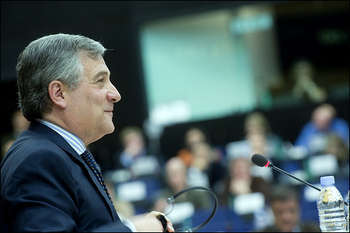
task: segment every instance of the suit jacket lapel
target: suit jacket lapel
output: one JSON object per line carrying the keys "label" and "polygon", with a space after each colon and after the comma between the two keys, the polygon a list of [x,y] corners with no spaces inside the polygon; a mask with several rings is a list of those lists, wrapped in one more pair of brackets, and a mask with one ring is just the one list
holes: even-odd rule
{"label": "suit jacket lapel", "polygon": [[86,163],[79,157],[81,159],[79,160],[80,162],[88,173],[89,174],[89,178],[97,189],[100,194],[101,195],[102,195],[106,205],[110,208],[109,209],[114,221],[118,220],[117,219],[117,214],[113,204],[108,197],[102,186],[99,182],[96,176]]}
{"label": "suit jacket lapel", "polygon": [[107,206],[114,221],[117,221],[118,217],[115,209],[113,204],[109,199],[106,193],[93,172],[76,151],[67,143],[63,137],[50,128],[40,123],[36,122],[32,122],[30,128],[28,129],[34,131],[43,135],[56,144],[66,152],[70,156],[73,161],[77,163],[87,171],[89,175],[89,179],[93,184],[103,198]]}

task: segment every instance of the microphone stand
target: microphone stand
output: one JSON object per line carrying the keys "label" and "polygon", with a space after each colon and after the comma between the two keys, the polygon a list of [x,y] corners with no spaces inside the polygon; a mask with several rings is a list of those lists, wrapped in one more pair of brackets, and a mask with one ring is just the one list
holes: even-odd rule
{"label": "microphone stand", "polygon": [[[269,167],[277,171],[287,175],[307,185],[319,191],[321,191],[321,189],[311,184],[306,181],[300,179],[279,168],[275,166],[271,163],[270,163],[266,166]],[[344,199],[344,203],[347,207],[349,205],[348,202],[347,203]]]}
{"label": "microphone stand", "polygon": [[287,175],[307,185],[319,191],[321,191],[321,189],[311,184],[306,181],[300,179],[295,176],[292,175],[277,167],[271,164],[268,166],[271,167],[271,168]]}

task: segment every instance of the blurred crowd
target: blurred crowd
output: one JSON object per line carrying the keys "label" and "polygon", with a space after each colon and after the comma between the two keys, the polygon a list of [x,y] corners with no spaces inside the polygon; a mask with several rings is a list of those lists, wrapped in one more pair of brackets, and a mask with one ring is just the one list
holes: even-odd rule
{"label": "blurred crowd", "polygon": [[[168,198],[187,187],[198,186],[208,187],[216,193],[219,203],[217,214],[221,219],[210,223],[219,231],[309,231],[319,231],[316,201],[318,197],[318,192],[284,175],[275,173],[272,169],[256,166],[250,161],[253,154],[262,154],[279,167],[319,187],[319,177],[325,175],[334,175],[338,188],[344,197],[349,189],[349,129],[347,121],[337,117],[336,109],[332,105],[324,103],[318,105],[313,111],[309,121],[302,126],[295,142],[284,141],[282,137],[274,133],[266,116],[261,112],[256,111],[248,113],[244,122],[244,136],[242,140],[230,142],[225,145],[213,145],[205,129],[196,127],[188,129],[183,136],[184,147],[170,158],[166,160],[159,155],[152,154],[148,149],[146,137],[142,129],[135,126],[126,127],[119,133],[121,148],[113,153],[112,169],[104,171],[104,176],[118,212],[122,217],[126,217],[152,210],[156,210],[166,213],[178,229],[195,225],[196,216],[210,211],[213,206],[213,199],[204,191],[192,191],[180,196],[173,204],[169,203]],[[12,117],[13,132],[2,139],[2,157],[16,137],[28,127],[28,122],[18,110]]]}

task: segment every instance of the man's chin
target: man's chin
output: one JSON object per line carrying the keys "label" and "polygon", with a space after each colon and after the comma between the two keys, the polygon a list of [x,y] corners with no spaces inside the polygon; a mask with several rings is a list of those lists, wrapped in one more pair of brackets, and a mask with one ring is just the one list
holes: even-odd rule
{"label": "man's chin", "polygon": [[108,128],[107,133],[105,134],[110,134],[114,132],[115,128],[114,124],[112,123]]}
{"label": "man's chin", "polygon": [[102,128],[100,124],[100,126],[103,133],[103,134],[102,138],[105,135],[113,133],[115,129],[114,123],[109,119],[108,122],[106,119],[104,122],[100,122],[101,125],[102,123]]}
{"label": "man's chin", "polygon": [[111,131],[109,132],[113,132],[115,128],[114,122],[113,121],[113,117],[109,117],[106,119],[105,117],[105,123],[106,127]]}
{"label": "man's chin", "polygon": [[281,230],[284,232],[292,232],[294,227],[294,225],[292,225],[288,224],[290,225],[286,225],[280,228],[283,228]]}

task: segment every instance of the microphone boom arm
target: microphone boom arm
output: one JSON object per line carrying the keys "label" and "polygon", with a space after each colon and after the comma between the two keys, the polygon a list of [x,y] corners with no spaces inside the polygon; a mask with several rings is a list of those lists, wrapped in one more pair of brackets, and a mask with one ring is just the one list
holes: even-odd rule
{"label": "microphone boom arm", "polygon": [[[275,170],[291,177],[313,188],[319,191],[321,191],[321,189],[311,184],[306,181],[302,180],[287,172],[275,166],[263,156],[259,154],[254,154],[251,159],[253,163],[260,167],[266,167],[271,168]],[[344,199],[344,204],[347,206],[349,206],[348,201],[347,203]]]}
{"label": "microphone boom arm", "polygon": [[321,189],[311,184],[306,181],[300,179],[295,176],[292,175],[277,167],[271,164],[268,166],[271,167],[273,169],[283,173],[303,183],[319,191],[321,191]]}
{"label": "microphone boom arm", "polygon": [[[269,164],[268,167],[270,167],[275,170],[283,173],[284,174],[285,174],[303,183],[319,191],[321,191],[321,189],[311,184],[306,181],[304,181],[290,174],[279,168],[274,166],[271,164]],[[349,203],[344,200],[344,204],[347,206],[349,206]]]}

